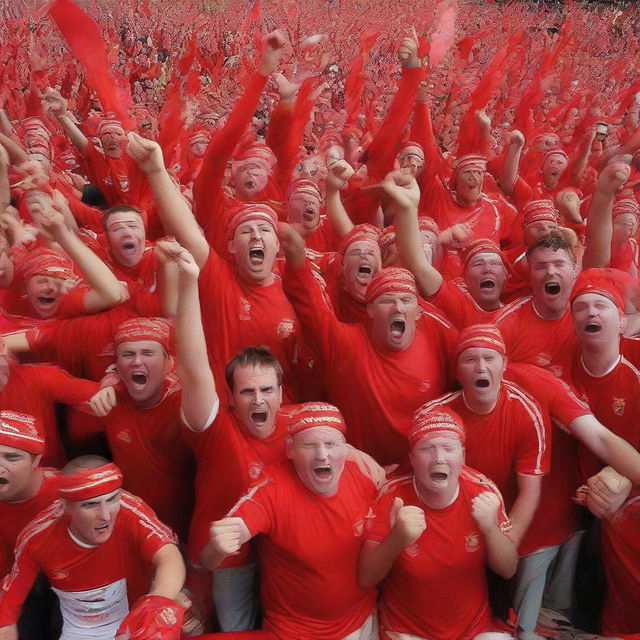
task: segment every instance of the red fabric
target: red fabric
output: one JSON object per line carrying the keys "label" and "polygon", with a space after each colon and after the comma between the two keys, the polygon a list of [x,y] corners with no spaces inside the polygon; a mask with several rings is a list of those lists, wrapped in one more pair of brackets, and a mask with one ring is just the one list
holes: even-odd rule
{"label": "red fabric", "polygon": [[0,444],[25,451],[35,455],[39,455],[43,453],[45,446],[44,434],[36,427],[38,426],[33,416],[7,409],[2,409],[0,412]]}
{"label": "red fabric", "polygon": [[506,348],[500,331],[497,327],[487,324],[471,325],[462,330],[458,338],[455,354],[456,359],[465,349],[472,348],[483,348],[495,350],[502,355],[506,355]]}
{"label": "red fabric", "polygon": [[[459,476],[460,492],[454,503],[443,509],[431,509],[423,503],[416,491],[413,476],[404,476],[390,482],[383,488],[366,539],[381,543],[390,532],[390,512],[396,496],[401,498],[405,505],[416,506],[424,510],[428,526],[418,540],[404,549],[396,559],[383,585],[379,607],[381,628],[385,630],[418,635],[423,638],[437,638],[441,640],[470,640],[488,624],[491,617],[485,568],[487,557],[485,538],[471,514],[471,504],[474,497],[486,491],[500,495],[494,484],[481,474],[466,466]],[[498,515],[501,532],[506,533],[511,527],[503,503]]]}
{"label": "red fabric", "polygon": [[346,433],[346,427],[343,416],[337,408],[327,403],[315,402],[304,403],[302,408],[297,412],[288,429],[289,436],[292,436],[305,430],[316,427],[327,427],[335,429],[344,434]]}
{"label": "red fabric", "polygon": [[124,342],[151,341],[157,342],[164,348],[167,353],[171,352],[171,328],[169,324],[165,319],[159,318],[132,318],[122,323],[118,328],[114,335],[114,349]]}
{"label": "red fabric", "polygon": [[191,452],[185,442],[180,425],[180,410],[181,394],[179,385],[173,384],[167,390],[161,402],[152,408],[142,409],[136,405],[125,391],[118,393],[118,403],[101,422],[106,434],[113,459],[123,471],[125,489],[143,499],[156,513],[160,520],[177,532],[181,539],[186,539],[194,500],[193,493],[194,466]]}
{"label": "red fabric", "polygon": [[550,452],[547,448],[548,435],[539,404],[525,390],[512,383],[503,381],[496,405],[490,414],[479,415],[467,408],[461,391],[448,394],[423,406],[420,412],[435,409],[451,409],[460,415],[465,426],[466,438],[466,463],[486,475],[495,483],[503,496],[509,510],[518,494],[516,474],[541,476],[548,472]]}
{"label": "red fabric", "polygon": [[58,490],[61,498],[76,501],[81,501],[110,493],[122,487],[123,476],[121,471],[114,463],[109,463],[97,468],[83,469],[71,475],[61,475],[57,477]]}
{"label": "red fabric", "polygon": [[571,304],[580,295],[592,293],[605,297],[615,304],[621,314],[625,314],[625,301],[633,289],[637,288],[637,284],[632,277],[616,269],[596,268],[592,268],[581,272],[575,281],[570,300]]}
{"label": "red fabric", "polygon": [[446,412],[434,410],[428,411],[418,411],[414,417],[411,429],[408,436],[410,446],[413,447],[417,441],[427,437],[432,437],[440,435],[458,439],[464,446],[465,438],[465,434],[464,425],[460,417],[454,411]]}
{"label": "red fabric", "polygon": [[410,294],[418,298],[418,292],[413,274],[405,268],[397,267],[390,267],[378,271],[372,278],[367,289],[366,298],[367,304],[371,303],[380,296],[386,293],[393,293]]}
{"label": "red fabric", "polygon": [[124,634],[125,640],[176,640],[180,634],[184,613],[184,609],[173,600],[165,596],[153,595],[147,595],[137,601],[131,611],[123,621],[117,633]]}
{"label": "red fabric", "polygon": [[338,491],[334,496],[320,498],[303,486],[289,460],[268,469],[244,497],[240,499],[229,514],[242,518],[253,536],[258,536],[257,540],[261,577],[261,600],[265,613],[263,628],[284,640],[295,640],[312,636],[318,640],[332,640],[346,636],[360,627],[372,612],[375,605],[375,590],[361,588],[357,581],[357,569],[365,522],[375,495],[374,484],[359,472],[354,464],[347,462],[341,477]]}
{"label": "red fabric", "polygon": [[167,544],[175,543],[176,539],[170,530],[159,522],[151,510],[137,497],[123,493],[115,527],[109,539],[99,546],[90,548],[78,545],[71,537],[68,531],[68,519],[65,515],[63,502],[57,501],[39,515],[20,535],[16,549],[16,561],[12,570],[2,584],[3,590],[0,600],[0,625],[14,624],[20,614],[20,607],[40,570],[44,573],[53,588],[68,592],[84,591],[111,584],[141,572],[150,579],[148,564],[159,549]]}
{"label": "red fabric", "polygon": [[428,400],[438,396],[450,387],[449,354],[457,332],[436,310],[424,310],[417,324],[415,341],[404,351],[384,351],[374,347],[367,325],[341,323],[326,304],[320,285],[309,268],[305,267],[297,269],[288,269],[285,280],[286,291],[296,310],[305,336],[317,356],[322,359],[322,377],[328,400],[342,411],[347,425],[349,442],[370,454],[382,465],[402,461],[408,452],[407,436],[414,410]]}
{"label": "red fabric", "polygon": [[12,502],[0,501],[0,578],[5,576],[9,571],[13,562],[13,552],[16,541],[21,530],[26,526],[43,510],[58,498],[58,492],[55,480],[56,469],[42,468],[35,472],[42,476],[42,482],[35,496],[27,500]]}
{"label": "red fabric", "polygon": [[[32,325],[40,323],[44,321],[34,308],[26,294],[19,288],[13,287],[4,291],[0,291],[0,305],[4,310],[13,315],[20,317],[33,319]],[[87,314],[85,307],[84,300],[89,290],[88,286],[80,285],[61,295],[59,306],[52,317],[57,318],[71,318]]]}
{"label": "red fabric", "polygon": [[89,400],[98,390],[98,383],[73,377],[65,371],[52,365],[26,365],[11,364],[9,372],[9,380],[0,393],[0,405],[5,409],[11,409],[34,416],[45,439],[46,447],[43,459],[45,464],[53,466],[61,466],[67,461],[57,428],[55,409],[55,403],[79,404]]}

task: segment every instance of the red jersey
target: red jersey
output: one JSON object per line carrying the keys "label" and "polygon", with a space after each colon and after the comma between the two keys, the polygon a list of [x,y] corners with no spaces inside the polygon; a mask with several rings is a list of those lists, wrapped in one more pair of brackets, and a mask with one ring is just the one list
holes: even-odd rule
{"label": "red jersey", "polygon": [[414,341],[405,351],[387,350],[374,346],[368,324],[348,324],[338,321],[325,299],[321,287],[310,269],[305,266],[298,269],[287,269],[285,284],[287,293],[295,308],[308,342],[322,360],[322,376],[329,401],[341,409],[347,425],[349,442],[357,448],[371,454],[381,465],[402,462],[409,452],[408,435],[413,414],[422,404],[442,394],[450,387],[452,380],[448,355],[457,336],[457,332],[436,309],[428,311],[422,306]]}
{"label": "red jersey", "polygon": [[283,293],[280,277],[276,275],[274,283],[268,286],[254,286],[246,284],[239,280],[233,267],[211,249],[206,263],[200,271],[199,286],[203,324],[207,343],[210,365],[219,384],[224,380],[224,368],[237,352],[248,345],[266,345],[282,365],[284,373],[284,384],[289,395],[295,395],[295,384],[300,376],[295,364],[299,361],[299,332],[298,323],[294,309]]}
{"label": "red jersey", "polygon": [[640,634],[640,577],[640,495],[627,500],[611,520],[601,520],[601,549],[607,586],[606,585],[604,605],[602,616],[602,633],[608,636],[618,636],[618,634]]}
{"label": "red jersey", "polygon": [[[31,303],[23,288],[9,288],[0,292],[0,305],[8,314],[26,318],[31,318],[39,322],[43,322],[50,318],[42,318],[37,312]],[[87,314],[85,306],[85,298],[90,289],[85,285],[78,285],[61,295],[60,303],[53,316],[55,318],[70,318]]]}
{"label": "red jersey", "polygon": [[40,364],[10,364],[9,377],[6,385],[0,391],[0,408],[16,410],[34,416],[45,437],[46,448],[43,458],[44,464],[59,467],[65,464],[66,457],[58,431],[55,412],[55,403],[78,404],[88,401],[99,389],[99,385],[94,382],[74,377],[57,366]]}
{"label": "red jersey", "polygon": [[9,571],[13,563],[13,552],[19,533],[42,511],[58,498],[58,489],[55,481],[56,469],[40,468],[37,472],[42,475],[42,482],[36,495],[27,500],[12,502],[0,501],[0,577],[4,577]]}
{"label": "red jersey", "polygon": [[421,410],[429,410],[441,407],[452,409],[462,417],[466,435],[465,450],[465,462],[491,479],[504,497],[507,508],[511,507],[518,493],[516,474],[541,476],[549,470],[548,436],[540,406],[527,392],[513,383],[504,381],[501,386],[496,405],[489,414],[478,414],[467,408],[462,391],[451,393],[424,405]]}
{"label": "red jersey", "polygon": [[470,325],[477,324],[493,324],[497,316],[505,305],[501,305],[497,310],[487,311],[479,306],[470,293],[466,284],[462,278],[442,282],[440,289],[434,294],[428,298],[429,302],[442,311],[457,329],[461,330]]}
{"label": "red jersey", "polygon": [[[366,536],[368,540],[381,543],[391,531],[390,512],[395,498],[400,497],[405,504],[420,507],[425,511],[427,527],[420,537],[400,553],[383,583],[379,608],[381,628],[385,631],[410,634],[431,640],[470,640],[484,629],[491,620],[486,573],[487,552],[485,538],[471,514],[471,502],[476,496],[487,491],[497,494],[502,499],[495,485],[483,475],[468,467],[464,467],[459,478],[460,493],[452,504],[442,509],[431,509],[423,503],[417,492],[413,475],[401,477],[390,482],[382,488],[374,519]],[[498,514],[500,530],[506,534],[511,526],[502,504]]]}
{"label": "red jersey", "polygon": [[375,589],[363,589],[358,583],[358,564],[365,523],[375,496],[375,488],[371,480],[363,476],[353,463],[346,462],[337,493],[333,497],[318,496],[303,485],[289,460],[265,470],[262,478],[238,501],[229,514],[242,518],[252,535],[257,537],[261,577],[261,600],[265,613],[263,627],[283,640],[299,640],[304,637],[319,640],[333,640],[344,637],[361,627],[373,611],[375,604]]}
{"label": "red jersey", "polygon": [[553,320],[546,320],[537,313],[532,297],[526,297],[515,301],[503,310],[495,320],[502,334],[506,345],[509,360],[533,364],[550,370],[556,376],[566,378],[562,361],[566,353],[570,353],[577,342],[573,326],[572,316],[569,307],[560,318]]}
{"label": "red jersey", "polygon": [[64,622],[63,637],[76,638],[113,638],[119,625],[128,612],[127,593],[127,579],[133,580],[144,570],[150,582],[149,564],[158,550],[167,544],[176,544],[176,538],[172,533],[139,498],[123,492],[120,509],[113,532],[106,542],[97,546],[90,546],[76,539],[68,529],[69,524],[62,501],[57,501],[37,516],[20,534],[15,550],[15,563],[3,581],[0,590],[0,626],[14,624],[18,619],[22,605],[39,571],[43,572],[59,598]]}
{"label": "red jersey", "polygon": [[141,497],[155,512],[159,518],[177,532],[181,539],[186,539],[194,501],[193,493],[194,466],[192,453],[183,439],[183,432],[180,427],[181,389],[176,381],[167,387],[161,401],[153,407],[144,410],[136,405],[125,390],[118,393],[118,403],[101,422],[105,430],[113,460],[122,470],[124,477],[124,489]]}
{"label": "red jersey", "polygon": [[[211,522],[223,518],[239,498],[260,475],[264,468],[285,459],[285,443],[289,418],[286,413],[286,407],[282,407],[276,419],[275,432],[266,438],[258,438],[250,434],[232,412],[222,406],[213,424],[204,431],[196,433],[183,428],[183,434],[196,456],[197,470],[195,485],[196,503],[189,535],[189,556],[195,565],[199,564],[200,553],[209,540]],[[246,548],[243,556],[232,556],[225,561],[225,566],[234,566],[244,564],[248,550]]]}

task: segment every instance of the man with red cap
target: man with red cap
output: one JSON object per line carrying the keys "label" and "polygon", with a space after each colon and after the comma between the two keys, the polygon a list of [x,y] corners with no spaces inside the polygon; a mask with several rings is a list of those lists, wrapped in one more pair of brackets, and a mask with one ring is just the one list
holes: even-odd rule
{"label": "man with red cap", "polygon": [[[0,410],[0,576],[4,577],[9,571],[13,563],[13,550],[20,531],[34,519],[36,515],[58,498],[55,469],[40,467],[45,442],[40,434],[33,416],[12,411]],[[48,620],[47,613],[52,605],[49,591],[43,581],[38,581],[27,599],[25,609],[18,623],[21,638],[39,640],[47,632]]]}
{"label": "man with red cap", "polygon": [[381,465],[403,461],[408,452],[406,438],[413,411],[427,400],[436,397],[449,388],[448,350],[456,332],[436,310],[418,304],[418,293],[412,274],[405,269],[394,267],[381,270],[372,279],[366,291],[365,301],[369,320],[365,323],[349,324],[339,321],[325,299],[322,288],[305,259],[303,240],[289,227],[281,235],[287,260],[285,287],[300,319],[305,336],[322,362],[322,378],[329,400],[341,408],[347,418],[351,443],[373,456]]}
{"label": "man with red cap", "polygon": [[390,481],[382,488],[361,554],[358,579],[363,586],[373,586],[384,579],[379,609],[381,636],[384,640],[455,640],[505,638],[512,635],[496,631],[502,627],[491,620],[485,566],[507,579],[515,573],[518,558],[516,546],[507,534],[511,528],[500,493],[490,480],[465,464],[465,433],[462,419],[455,412],[434,411],[414,416],[409,437],[410,457],[413,473]]}
{"label": "man with red cap", "polygon": [[264,637],[292,640],[301,638],[367,640],[373,637],[374,625],[375,590],[358,586],[357,567],[363,533],[375,494],[375,485],[347,460],[346,427],[340,411],[332,405],[310,403],[290,426],[286,443],[288,459],[266,469],[254,485],[232,508],[227,517],[212,524],[208,566],[214,567],[228,555],[237,552],[244,543],[256,536],[261,577],[261,600],[265,613],[263,623]]}
{"label": "man with red cap", "polygon": [[622,198],[614,202],[612,213],[612,240],[610,266],[628,273],[632,277],[637,279],[640,274],[640,249],[637,238],[640,216],[640,206],[635,198]]}
{"label": "man with red cap", "polygon": [[300,379],[306,372],[300,353],[295,312],[283,292],[280,279],[274,272],[279,245],[277,234],[277,218],[273,209],[267,205],[256,203],[241,204],[229,213],[227,221],[227,249],[233,258],[234,264],[230,264],[209,245],[199,229],[187,204],[175,187],[165,168],[160,147],[154,142],[130,134],[129,152],[148,176],[164,225],[193,256],[201,271],[199,281],[203,318],[211,366],[218,381],[223,379],[223,367],[238,350],[249,344],[266,344],[283,365],[287,393],[294,397],[303,383]]}
{"label": "man with red cap", "polygon": [[162,608],[178,595],[184,583],[184,565],[171,531],[159,522],[151,510],[138,498],[122,491],[122,475],[118,467],[97,456],[85,456],[67,464],[58,480],[59,499],[41,513],[21,532],[16,546],[14,566],[0,586],[0,638],[17,640],[16,622],[25,598],[38,572],[43,572],[59,599],[63,620],[62,638],[73,640],[89,639],[112,640],[129,611],[128,596],[133,600],[146,591],[152,600],[143,598],[128,616],[137,616],[150,608]]}

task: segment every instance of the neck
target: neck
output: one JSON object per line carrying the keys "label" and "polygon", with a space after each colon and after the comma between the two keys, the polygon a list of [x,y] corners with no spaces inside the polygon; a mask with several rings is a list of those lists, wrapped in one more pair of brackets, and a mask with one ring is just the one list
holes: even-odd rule
{"label": "neck", "polygon": [[238,278],[240,279],[243,284],[254,287],[264,287],[269,286],[274,283],[275,277],[272,270],[264,277],[259,279],[242,277],[244,276],[238,274]]}
{"label": "neck", "polygon": [[454,191],[454,196],[457,203],[465,207],[470,207],[476,205],[479,200],[479,195],[476,197],[472,197],[461,195],[458,191]]}
{"label": "neck", "polygon": [[486,415],[492,412],[497,403],[498,397],[498,391],[490,397],[482,398],[472,397],[471,395],[467,395],[463,389],[463,400],[467,408],[474,413],[482,415]]}
{"label": "neck", "polygon": [[609,372],[616,364],[620,356],[620,341],[619,338],[612,344],[590,345],[582,344],[582,361],[585,368],[588,373],[594,376],[602,376]]}
{"label": "neck", "polygon": [[546,320],[551,321],[556,320],[562,317],[566,311],[567,307],[566,302],[559,311],[553,309],[544,303],[542,304],[534,298],[533,303],[534,309],[537,315]]}
{"label": "neck", "polygon": [[154,407],[159,404],[162,399],[163,395],[164,387],[163,383],[154,394],[148,398],[134,402],[138,407],[142,409],[149,409]]}
{"label": "neck", "polygon": [[432,509],[443,509],[451,505],[457,499],[459,492],[459,482],[452,483],[443,490],[433,491],[426,488],[424,486],[416,476],[415,478],[415,488],[422,502],[428,507]]}

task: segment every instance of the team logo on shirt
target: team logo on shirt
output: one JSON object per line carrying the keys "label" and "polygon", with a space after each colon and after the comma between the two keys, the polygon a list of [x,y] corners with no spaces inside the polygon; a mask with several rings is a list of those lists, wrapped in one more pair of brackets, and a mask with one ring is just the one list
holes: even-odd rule
{"label": "team logo on shirt", "polygon": [[419,382],[419,391],[423,393],[426,393],[430,391],[432,385],[430,380],[424,379]]}
{"label": "team logo on shirt", "polygon": [[55,570],[52,574],[52,578],[56,580],[62,580],[67,579],[69,575],[68,571],[61,569],[57,569],[59,570]]}
{"label": "team logo on shirt", "polygon": [[373,511],[370,507],[365,517],[360,520],[353,525],[353,529],[355,537],[361,537],[363,534],[367,525],[367,521],[375,517]]}
{"label": "team logo on shirt", "polygon": [[254,461],[249,464],[248,472],[249,476],[252,480],[256,480],[260,475],[264,467],[264,464],[260,462]]}
{"label": "team logo on shirt", "polygon": [[415,542],[407,546],[404,551],[410,557],[416,557],[419,553],[419,551],[418,544]]}
{"label": "team logo on shirt", "polygon": [[276,335],[280,340],[284,340],[293,334],[294,330],[294,321],[289,318],[284,318],[278,323],[276,330]]}
{"label": "team logo on shirt", "polygon": [[539,353],[536,361],[536,365],[545,368],[551,363],[551,358],[550,354],[544,353]]}
{"label": "team logo on shirt", "polygon": [[119,179],[120,185],[120,187],[123,192],[127,191],[129,186],[129,182],[128,178],[121,178]]}
{"label": "team logo on shirt", "polygon": [[113,181],[110,175],[107,175],[103,180],[103,181],[106,185],[111,186],[113,185]]}
{"label": "team logo on shirt", "polygon": [[132,438],[131,433],[128,429],[122,429],[124,430],[120,430],[117,434],[117,438],[123,442],[129,444],[132,442]]}
{"label": "team logo on shirt", "polygon": [[251,312],[251,305],[246,298],[240,298],[240,307],[238,316],[240,320],[246,321],[250,321],[252,319]]}
{"label": "team logo on shirt", "polygon": [[465,550],[468,552],[473,552],[478,551],[480,547],[479,540],[479,533],[469,533],[465,538]]}
{"label": "team logo on shirt", "polygon": [[612,405],[613,412],[618,416],[622,416],[624,414],[626,403],[626,399],[622,398],[614,397]]}

